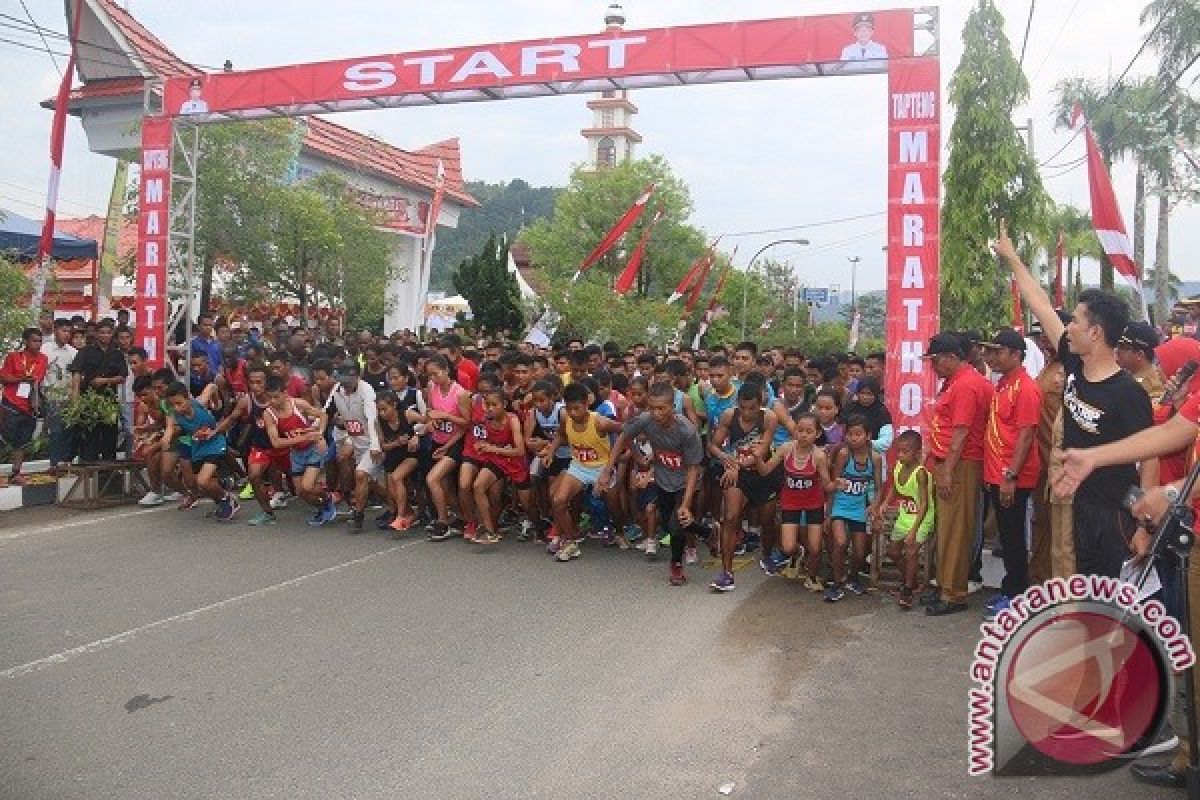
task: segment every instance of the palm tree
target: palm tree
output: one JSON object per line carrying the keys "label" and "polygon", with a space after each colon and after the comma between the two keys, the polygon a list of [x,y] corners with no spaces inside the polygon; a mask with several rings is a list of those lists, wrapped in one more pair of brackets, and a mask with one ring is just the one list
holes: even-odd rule
{"label": "palm tree", "polygon": [[[1169,303],[1174,304],[1180,297],[1182,282],[1180,278],[1172,272],[1167,271],[1161,277],[1165,283],[1167,288],[1166,293]],[[1145,271],[1145,279],[1146,283],[1157,287],[1160,281],[1159,271],[1157,267],[1151,267]],[[1160,321],[1165,317],[1157,316],[1156,318]],[[1156,304],[1156,315],[1159,313]]]}
{"label": "palm tree", "polygon": [[1066,304],[1069,308],[1074,304],[1073,299],[1079,293],[1073,290],[1079,280],[1080,262],[1084,257],[1098,259],[1103,255],[1101,247],[1092,225],[1091,215],[1069,204],[1055,205],[1049,223],[1052,227],[1050,239],[1042,244],[1051,252],[1057,240],[1058,233],[1062,231],[1064,243],[1063,250],[1067,269],[1065,277]]}
{"label": "palm tree", "polygon": [[1140,19],[1141,24],[1152,26],[1146,40],[1160,55],[1159,76],[1164,85],[1170,85],[1177,80],[1184,70],[1200,56],[1200,5],[1194,0],[1151,0],[1143,10]]}

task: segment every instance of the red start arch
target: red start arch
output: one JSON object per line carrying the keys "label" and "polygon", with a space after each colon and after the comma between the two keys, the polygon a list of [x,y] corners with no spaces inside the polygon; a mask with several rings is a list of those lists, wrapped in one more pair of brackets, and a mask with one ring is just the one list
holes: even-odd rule
{"label": "red start arch", "polygon": [[[595,34],[365,57],[172,79],[151,89],[143,122],[137,275],[137,330],[154,362],[162,362],[167,333],[167,266],[170,244],[173,129],[230,120],[590,92],[753,80],[887,73],[889,81],[888,116],[887,386],[897,424],[915,427],[936,378],[921,359],[925,342],[938,328],[940,110],[941,106],[936,9],[898,9],[640,30],[614,28]],[[428,276],[418,276],[417,288],[427,285]]]}

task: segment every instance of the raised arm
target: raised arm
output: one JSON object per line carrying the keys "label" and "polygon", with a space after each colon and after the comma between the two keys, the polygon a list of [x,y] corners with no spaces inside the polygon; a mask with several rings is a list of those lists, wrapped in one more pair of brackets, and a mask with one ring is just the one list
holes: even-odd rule
{"label": "raised arm", "polygon": [[1008,234],[1004,220],[1000,220],[997,239],[993,245],[994,253],[1007,264],[1013,273],[1015,281],[1023,301],[1040,323],[1047,338],[1056,345],[1062,337],[1065,327],[1055,311],[1049,296],[1029,269],[1020,259]]}

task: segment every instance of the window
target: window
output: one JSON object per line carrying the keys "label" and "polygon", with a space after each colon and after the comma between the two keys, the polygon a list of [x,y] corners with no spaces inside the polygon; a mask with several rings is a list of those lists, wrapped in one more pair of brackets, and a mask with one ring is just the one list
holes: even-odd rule
{"label": "window", "polygon": [[616,165],[616,148],[613,139],[609,137],[604,137],[599,140],[597,148],[597,162],[598,166],[607,167],[612,167]]}
{"label": "window", "polygon": [[615,114],[613,109],[603,109],[601,112],[601,127],[610,128],[614,126],[615,122]]}

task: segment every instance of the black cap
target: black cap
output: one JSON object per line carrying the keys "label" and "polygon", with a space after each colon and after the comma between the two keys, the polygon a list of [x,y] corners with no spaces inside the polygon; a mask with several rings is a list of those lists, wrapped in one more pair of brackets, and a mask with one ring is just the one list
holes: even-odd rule
{"label": "black cap", "polygon": [[1123,335],[1117,344],[1141,351],[1153,360],[1153,350],[1159,343],[1159,337],[1156,331],[1150,324],[1140,321],[1132,321],[1127,326]]}
{"label": "black cap", "polygon": [[338,381],[348,381],[359,377],[361,373],[359,365],[355,361],[351,360],[338,367],[335,371],[335,376]]}
{"label": "black cap", "polygon": [[988,348],[1006,348],[1019,351],[1023,354],[1026,350],[1026,343],[1024,337],[1014,329],[1006,328],[999,331],[993,336],[990,342],[983,343],[983,347]]}
{"label": "black cap", "polygon": [[944,354],[951,354],[963,359],[964,355],[963,340],[959,335],[951,332],[945,332],[934,335],[931,339],[926,352],[923,357],[927,358]]}
{"label": "black cap", "polygon": [[865,24],[869,25],[873,28],[875,24],[873,15],[869,13],[860,13],[855,15],[852,25],[852,28],[857,28],[860,24]]}

